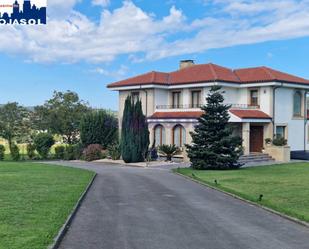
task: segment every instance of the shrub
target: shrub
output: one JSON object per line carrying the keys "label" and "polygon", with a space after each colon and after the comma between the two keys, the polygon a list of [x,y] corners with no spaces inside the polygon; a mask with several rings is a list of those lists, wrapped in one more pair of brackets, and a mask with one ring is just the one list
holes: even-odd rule
{"label": "shrub", "polygon": [[19,148],[16,144],[12,144],[11,147],[11,152],[10,150],[11,155],[11,159],[14,161],[19,161],[20,159],[20,155]]}
{"label": "shrub", "polygon": [[159,151],[165,156],[167,161],[171,161],[173,156],[177,153],[179,152],[179,148],[174,145],[162,145],[160,146],[159,147]]}
{"label": "shrub", "polygon": [[154,147],[150,149],[150,158],[152,161],[156,161],[158,158],[158,152],[156,148]]}
{"label": "shrub", "polygon": [[83,149],[82,144],[78,143],[80,144],[70,145],[66,146],[65,148],[65,152],[64,159],[67,160],[77,160],[81,158],[82,156]]}
{"label": "shrub", "polygon": [[98,144],[91,144],[93,145],[89,145],[83,152],[83,156],[86,161],[92,161],[101,159],[102,155],[102,146]]}
{"label": "shrub", "polygon": [[31,160],[35,158],[35,152],[36,148],[34,144],[29,143],[28,145],[27,143],[27,149],[26,147],[27,151],[27,154],[29,159]]}
{"label": "shrub", "polygon": [[99,144],[105,149],[110,145],[115,142],[118,138],[118,121],[114,114],[108,112],[104,110],[100,110],[98,111],[94,111],[85,115],[81,121],[80,128],[80,137],[82,142],[85,147],[91,144]]}
{"label": "shrub", "polygon": [[272,145],[279,146],[283,146],[287,145],[287,140],[285,138],[281,137],[275,137],[272,142],[274,144]]}
{"label": "shrub", "polygon": [[4,145],[0,145],[0,161],[4,160],[5,152],[5,146]]}
{"label": "shrub", "polygon": [[45,159],[48,157],[48,152],[49,154],[50,149],[54,144],[55,143],[54,139],[52,135],[47,133],[41,133],[37,135],[34,140],[34,144],[37,151],[42,158]]}
{"label": "shrub", "polygon": [[58,159],[63,159],[61,160],[65,159],[65,155],[66,147],[61,145],[62,146],[59,146],[55,147],[55,158]]}
{"label": "shrub", "polygon": [[266,144],[271,144],[272,143],[272,139],[270,138],[266,138],[265,141]]}
{"label": "shrub", "polygon": [[108,147],[108,154],[112,159],[113,160],[119,160],[121,156],[120,145],[118,144],[114,144]]}

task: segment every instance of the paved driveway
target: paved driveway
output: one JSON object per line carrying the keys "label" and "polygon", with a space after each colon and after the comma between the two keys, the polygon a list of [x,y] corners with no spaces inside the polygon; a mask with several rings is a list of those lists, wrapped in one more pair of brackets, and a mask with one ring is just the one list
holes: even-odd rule
{"label": "paved driveway", "polygon": [[231,197],[188,180],[161,168],[154,169],[132,168],[84,163],[67,164],[67,165],[95,170],[98,175],[90,191],[86,197],[60,247],[62,249],[252,249],[309,249],[309,229],[261,209],[245,203]]}

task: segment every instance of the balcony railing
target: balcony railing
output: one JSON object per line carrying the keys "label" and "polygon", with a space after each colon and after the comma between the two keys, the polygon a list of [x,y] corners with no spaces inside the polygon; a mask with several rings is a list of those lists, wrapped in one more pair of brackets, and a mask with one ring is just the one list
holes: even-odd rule
{"label": "balcony railing", "polygon": [[[193,104],[195,105],[190,104],[188,105],[157,105],[156,108],[157,110],[170,109],[197,109],[202,107],[204,105],[200,104]],[[260,107],[259,105],[255,105],[241,104],[228,104],[226,105],[231,105],[231,108],[240,109],[259,109]]]}

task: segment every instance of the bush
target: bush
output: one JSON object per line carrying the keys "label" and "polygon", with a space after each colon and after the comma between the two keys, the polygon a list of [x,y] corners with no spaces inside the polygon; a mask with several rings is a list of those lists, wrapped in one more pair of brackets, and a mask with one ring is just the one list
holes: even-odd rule
{"label": "bush", "polygon": [[75,145],[70,145],[66,146],[65,151],[64,159],[67,160],[77,160],[81,158],[82,156],[83,148],[81,144],[77,144]]}
{"label": "bush", "polygon": [[61,159],[61,160],[65,159],[65,155],[66,147],[64,146],[59,146],[55,147],[55,158],[57,159]]}
{"label": "bush", "polygon": [[275,137],[272,142],[274,144],[272,145],[279,146],[283,146],[287,145],[287,140],[285,138],[281,137]]}
{"label": "bush", "polygon": [[100,110],[98,111],[94,111],[85,115],[81,121],[80,128],[80,137],[82,142],[85,147],[91,144],[99,144],[105,149],[110,145],[117,141],[118,137],[118,121],[114,114],[108,112],[104,110]]}
{"label": "bush", "polygon": [[48,152],[49,154],[50,149],[54,144],[55,143],[54,139],[52,135],[47,133],[41,133],[37,135],[34,140],[34,144],[37,151],[42,158],[45,159],[48,157]]}
{"label": "bush", "polygon": [[5,146],[4,145],[0,145],[0,161],[4,160],[5,150]]}
{"label": "bush", "polygon": [[113,160],[119,160],[121,156],[120,145],[118,144],[114,144],[108,147],[108,154],[112,159]]}
{"label": "bush", "polygon": [[28,145],[27,143],[27,147],[26,150],[27,148],[27,153],[28,157],[30,160],[34,159],[36,155],[35,152],[36,148],[34,144],[29,143]]}
{"label": "bush", "polygon": [[20,159],[20,155],[19,148],[16,144],[12,144],[10,154],[11,152],[11,159],[14,161],[19,161]]}
{"label": "bush", "polygon": [[179,152],[179,148],[174,145],[162,145],[160,146],[159,147],[159,151],[165,156],[167,161],[171,161],[173,156],[177,153]]}
{"label": "bush", "polygon": [[91,144],[93,145],[89,145],[83,152],[83,156],[86,161],[92,161],[101,159],[102,155],[102,146],[98,144]]}

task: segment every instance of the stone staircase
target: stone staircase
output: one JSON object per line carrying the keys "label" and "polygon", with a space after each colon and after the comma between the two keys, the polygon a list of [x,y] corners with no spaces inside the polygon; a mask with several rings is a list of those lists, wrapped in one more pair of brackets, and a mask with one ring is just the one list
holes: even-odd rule
{"label": "stone staircase", "polygon": [[240,157],[239,162],[239,163],[247,165],[264,164],[268,164],[276,161],[269,155],[265,153],[251,153],[248,155],[244,155]]}

